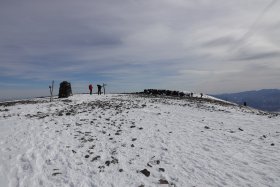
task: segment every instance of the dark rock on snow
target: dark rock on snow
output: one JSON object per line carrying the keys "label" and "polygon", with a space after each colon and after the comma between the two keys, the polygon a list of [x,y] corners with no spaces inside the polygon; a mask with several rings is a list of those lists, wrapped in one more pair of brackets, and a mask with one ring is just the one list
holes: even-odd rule
{"label": "dark rock on snow", "polygon": [[160,184],[169,184],[169,182],[167,180],[161,179],[159,181]]}
{"label": "dark rock on snow", "polygon": [[150,172],[146,169],[142,169],[144,170],[139,171],[147,177],[151,176],[150,175]]}

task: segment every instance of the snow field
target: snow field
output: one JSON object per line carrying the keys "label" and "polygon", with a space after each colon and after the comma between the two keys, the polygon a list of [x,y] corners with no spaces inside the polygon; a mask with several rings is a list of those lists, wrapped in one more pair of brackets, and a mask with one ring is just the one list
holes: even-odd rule
{"label": "snow field", "polygon": [[61,100],[56,99],[53,103],[42,102],[9,106],[0,106],[0,147],[0,186],[123,186],[202,186],[280,186],[280,122],[278,116],[266,115],[253,109],[229,105],[222,105],[204,102],[166,98],[143,97],[135,95],[108,95],[104,96],[88,95],[75,95],[67,99]]}

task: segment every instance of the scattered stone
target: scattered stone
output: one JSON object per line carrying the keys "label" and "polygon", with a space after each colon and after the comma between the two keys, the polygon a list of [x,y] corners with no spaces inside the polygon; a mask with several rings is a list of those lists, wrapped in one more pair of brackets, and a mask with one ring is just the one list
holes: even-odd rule
{"label": "scattered stone", "polygon": [[151,176],[150,175],[150,172],[146,169],[142,169],[144,170],[139,171],[147,177]]}
{"label": "scattered stone", "polygon": [[241,131],[243,131],[243,129],[239,128],[237,128]]}
{"label": "scattered stone", "polygon": [[131,126],[130,127],[130,128],[134,128],[137,127],[133,125]]}
{"label": "scattered stone", "polygon": [[266,138],[266,135],[261,136],[264,138]]}
{"label": "scattered stone", "polygon": [[160,160],[156,160],[156,164],[160,164]]}
{"label": "scattered stone", "polygon": [[119,169],[119,172],[123,172],[123,169]]}
{"label": "scattered stone", "polygon": [[59,172],[56,172],[51,175],[54,176],[55,176],[59,174],[63,174]]}
{"label": "scattered stone", "polygon": [[66,113],[67,117],[68,116],[72,114],[69,112]]}
{"label": "scattered stone", "polygon": [[97,156],[93,158],[92,158],[91,162],[92,162],[99,159],[100,157],[101,156]]}
{"label": "scattered stone", "polygon": [[118,159],[117,159],[113,157],[112,158],[111,164],[112,163],[113,164],[117,164],[118,163]]}
{"label": "scattered stone", "polygon": [[110,161],[106,161],[105,164],[105,165],[109,166],[111,162]]}
{"label": "scattered stone", "polygon": [[271,146],[274,146],[276,144],[272,143],[271,142]]}
{"label": "scattered stone", "polygon": [[132,138],[132,141],[136,141],[138,139],[136,138]]}
{"label": "scattered stone", "polygon": [[169,184],[169,182],[167,180],[161,179],[159,181],[160,184]]}
{"label": "scattered stone", "polygon": [[165,172],[165,169],[163,168],[159,168],[160,173],[161,172]]}
{"label": "scattered stone", "polygon": [[203,127],[206,129],[210,129],[210,127],[206,126]]}
{"label": "scattered stone", "polygon": [[147,164],[147,165],[147,166],[151,167],[153,166],[148,163]]}
{"label": "scattered stone", "polygon": [[134,144],[131,144],[131,147],[135,147]]}
{"label": "scattered stone", "polygon": [[76,151],[72,150],[73,153],[76,153]]}
{"label": "scattered stone", "polygon": [[61,101],[64,101],[62,102],[69,103],[73,101],[69,99],[65,99]]}
{"label": "scattered stone", "polygon": [[101,169],[99,170],[100,174],[102,172],[104,172],[105,166],[100,166],[97,168]]}
{"label": "scattered stone", "polygon": [[142,130],[144,128],[140,127],[139,130]]}
{"label": "scattered stone", "polygon": [[85,155],[85,158],[89,158],[89,155]]}

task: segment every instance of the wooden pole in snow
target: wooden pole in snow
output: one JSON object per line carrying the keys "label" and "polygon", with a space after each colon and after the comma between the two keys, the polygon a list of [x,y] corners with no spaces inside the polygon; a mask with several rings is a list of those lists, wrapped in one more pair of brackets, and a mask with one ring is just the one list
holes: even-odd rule
{"label": "wooden pole in snow", "polygon": [[50,86],[49,86],[51,97],[50,98],[50,102],[54,101],[53,100],[53,93],[54,81],[52,81],[52,85]]}

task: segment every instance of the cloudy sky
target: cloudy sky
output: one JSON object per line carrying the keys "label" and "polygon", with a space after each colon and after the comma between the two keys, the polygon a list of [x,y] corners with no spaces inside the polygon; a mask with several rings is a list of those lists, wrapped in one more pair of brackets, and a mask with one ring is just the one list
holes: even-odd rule
{"label": "cloudy sky", "polygon": [[158,88],[182,90],[209,93],[218,93],[235,92],[267,88],[279,88],[280,72],[280,3],[276,0],[237,0],[231,1],[219,0],[71,0],[0,0],[0,98],[10,97],[47,95],[50,82],[55,79],[55,88],[57,93],[59,83],[64,80],[71,81],[74,92],[87,92],[88,84],[107,83],[110,92],[139,91],[145,88]]}

